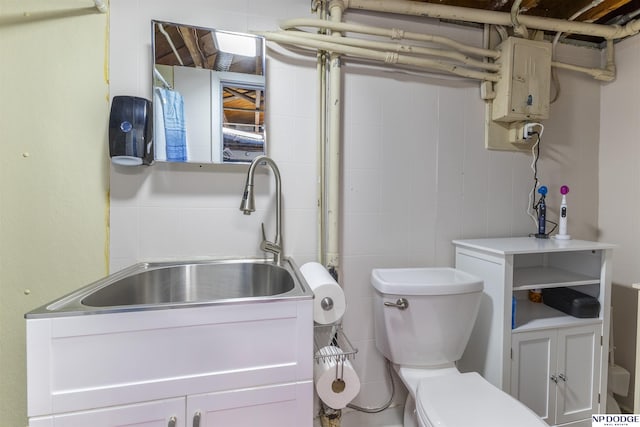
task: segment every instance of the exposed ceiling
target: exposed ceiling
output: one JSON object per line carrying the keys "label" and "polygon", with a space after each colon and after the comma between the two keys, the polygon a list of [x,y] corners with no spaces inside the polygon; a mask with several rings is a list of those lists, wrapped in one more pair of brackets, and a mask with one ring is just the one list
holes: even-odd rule
{"label": "exposed ceiling", "polygon": [[[577,21],[589,22],[601,24],[617,24],[621,25],[636,17],[635,14],[640,14],[640,0],[604,0],[600,2],[592,0],[523,0],[520,7],[520,14],[568,20],[572,18]],[[515,0],[417,0],[430,3],[496,11],[509,12]],[[571,36],[569,38],[598,44],[602,42],[602,38],[583,36]],[[587,9],[578,16],[573,16],[583,8]],[[594,4],[593,8],[588,6]]]}
{"label": "exposed ceiling", "polygon": [[214,30],[192,26],[164,23],[160,25],[154,25],[154,59],[156,64],[169,65],[181,65],[190,67],[205,68],[220,71],[227,71],[258,75],[263,74],[261,56],[261,52],[258,52],[258,56],[250,57],[230,54],[222,52],[218,49],[214,40]]}

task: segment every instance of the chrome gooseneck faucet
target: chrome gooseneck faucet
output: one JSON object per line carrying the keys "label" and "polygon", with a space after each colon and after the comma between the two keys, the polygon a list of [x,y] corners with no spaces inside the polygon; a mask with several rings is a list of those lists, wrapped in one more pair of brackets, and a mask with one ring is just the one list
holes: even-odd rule
{"label": "chrome gooseneck faucet", "polygon": [[262,222],[262,241],[260,248],[265,252],[273,253],[274,261],[277,265],[281,265],[283,246],[281,234],[281,212],[282,208],[281,193],[281,179],[278,167],[272,159],[264,155],[255,158],[250,165],[248,172],[242,200],[241,202],[240,209],[245,215],[249,215],[255,211],[254,184],[254,178],[255,170],[259,164],[264,163],[270,166],[274,173],[276,184],[276,235],[273,242],[267,240],[265,235],[264,224]]}

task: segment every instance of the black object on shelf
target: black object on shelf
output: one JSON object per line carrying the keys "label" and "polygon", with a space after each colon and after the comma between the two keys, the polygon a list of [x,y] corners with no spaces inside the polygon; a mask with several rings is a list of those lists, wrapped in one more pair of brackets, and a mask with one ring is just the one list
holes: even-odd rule
{"label": "black object on shelf", "polygon": [[556,288],[546,288],[542,290],[543,303],[549,306],[572,316],[579,318],[598,318],[600,310],[600,305],[598,299],[591,296],[567,287],[558,287]]}

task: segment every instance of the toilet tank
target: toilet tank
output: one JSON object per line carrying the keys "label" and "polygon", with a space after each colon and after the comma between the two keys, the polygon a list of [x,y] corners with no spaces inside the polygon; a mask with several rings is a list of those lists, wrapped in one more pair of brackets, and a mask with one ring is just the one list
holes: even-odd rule
{"label": "toilet tank", "polygon": [[[471,333],[479,308],[484,281],[474,276],[454,268],[405,268],[403,269],[373,269],[371,279],[374,290],[375,339],[377,348],[392,362],[403,366],[426,367],[434,367],[452,363],[461,358]],[[406,308],[402,310],[403,300],[407,302]]]}

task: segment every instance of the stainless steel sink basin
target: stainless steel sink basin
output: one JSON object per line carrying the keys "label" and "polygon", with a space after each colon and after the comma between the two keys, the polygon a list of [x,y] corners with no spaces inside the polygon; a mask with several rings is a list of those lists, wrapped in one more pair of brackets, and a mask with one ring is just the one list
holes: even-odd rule
{"label": "stainless steel sink basin", "polygon": [[27,318],[61,315],[103,313],[107,312],[156,309],[198,304],[215,304],[297,298],[311,298],[312,294],[295,264],[288,258],[279,266],[262,259],[247,259],[144,263],[136,264],[110,276],[104,278],[27,314]]}
{"label": "stainless steel sink basin", "polygon": [[234,298],[245,298],[271,296],[286,293],[294,288],[293,278],[285,269],[272,264],[256,263],[215,263],[213,264],[190,264],[170,266],[146,271],[126,277],[87,296],[80,302],[84,305],[95,307],[148,304],[158,304],[205,301]]}

